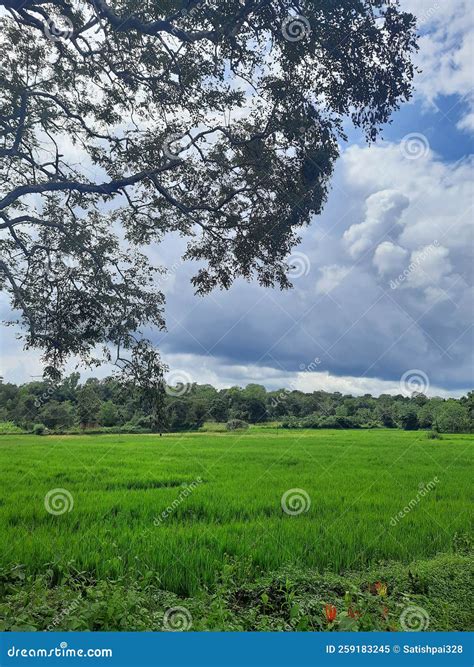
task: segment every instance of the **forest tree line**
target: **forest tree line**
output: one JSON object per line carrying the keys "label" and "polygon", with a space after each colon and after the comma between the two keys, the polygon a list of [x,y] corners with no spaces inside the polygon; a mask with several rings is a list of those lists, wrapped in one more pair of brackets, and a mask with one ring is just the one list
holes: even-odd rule
{"label": "forest tree line", "polygon": [[195,383],[168,388],[163,395],[163,404],[158,421],[148,408],[141,392],[132,386],[125,386],[112,377],[101,380],[90,378],[81,384],[79,373],[73,373],[59,382],[35,381],[20,385],[4,382],[0,383],[0,421],[5,425],[36,433],[91,429],[118,430],[125,432],[169,431],[196,430],[206,422],[233,423],[241,422],[253,424],[277,421],[283,428],[400,428],[406,430],[426,429],[453,433],[472,432],[474,428],[474,391],[459,399],[434,397],[430,398],[420,393],[409,396],[383,394],[376,398],[368,394],[361,396],[345,395],[339,392],[314,391],[310,393],[284,389],[269,392],[260,384],[249,384],[244,388],[236,386],[219,390],[208,384],[200,385]]}

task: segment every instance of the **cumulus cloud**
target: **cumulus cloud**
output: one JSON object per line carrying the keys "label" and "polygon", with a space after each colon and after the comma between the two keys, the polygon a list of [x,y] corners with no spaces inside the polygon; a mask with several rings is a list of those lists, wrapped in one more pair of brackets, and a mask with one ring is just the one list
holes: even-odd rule
{"label": "cumulus cloud", "polygon": [[350,255],[354,258],[359,257],[374,245],[377,240],[389,234],[400,221],[401,215],[409,204],[409,199],[398,191],[388,189],[379,191],[369,196],[366,201],[366,217],[361,223],[353,225],[344,233],[344,241]]}
{"label": "cumulus cloud", "polygon": [[472,74],[472,64],[474,60],[474,14],[471,0],[402,0],[402,7],[416,15],[421,35],[417,63],[421,71],[415,79],[416,95],[434,107],[441,96],[458,95],[457,103],[462,102],[462,115],[457,125],[460,130],[474,132],[474,96]]}
{"label": "cumulus cloud", "polygon": [[430,245],[426,247],[413,251],[411,255],[410,267],[414,267],[407,276],[407,286],[414,288],[435,287],[442,282],[443,278],[451,273],[453,268],[449,258],[449,251],[447,247]]}
{"label": "cumulus cloud", "polygon": [[320,269],[321,276],[316,283],[316,291],[319,293],[328,294],[338,286],[350,272],[350,268],[333,264],[335,265],[325,266]]}
{"label": "cumulus cloud", "polygon": [[409,253],[406,249],[389,241],[385,241],[378,245],[374,253],[373,262],[380,275],[392,275],[401,272],[406,265],[406,261]]}

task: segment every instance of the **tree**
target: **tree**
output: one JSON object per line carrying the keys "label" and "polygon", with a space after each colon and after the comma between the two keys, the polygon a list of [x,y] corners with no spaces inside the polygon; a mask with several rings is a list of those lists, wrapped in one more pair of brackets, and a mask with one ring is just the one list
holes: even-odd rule
{"label": "tree", "polygon": [[[104,359],[111,359],[111,348],[134,349],[146,324],[163,328],[163,295],[154,284],[155,273],[163,269],[151,266],[141,248],[175,231],[189,238],[185,259],[199,260],[201,266],[192,282],[201,295],[217,286],[228,288],[237,277],[256,278],[264,286],[290,287],[286,258],[299,239],[299,230],[323,209],[346,116],[372,141],[398,105],[411,97],[416,34],[414,16],[400,10],[397,0],[340,0],[336,2],[273,0],[243,0],[236,2],[186,0],[138,3],[133,0],[1,0],[0,73],[0,215],[1,245],[0,282],[19,314],[27,346],[38,347],[52,370],[60,367],[71,353],[90,363],[97,360],[96,347],[104,346]],[[124,251],[118,238],[124,233],[129,247]]]}
{"label": "tree", "polygon": [[434,424],[439,432],[446,433],[461,433],[470,431],[470,422],[468,413],[464,406],[454,400],[447,400],[440,405],[435,414]]}
{"label": "tree", "polygon": [[165,384],[163,376],[164,367],[161,361],[159,353],[148,345],[148,341],[137,341],[130,358],[123,358],[117,355],[117,360],[122,372],[121,378],[123,392],[128,393],[132,391],[139,396],[140,406],[144,413],[148,414],[150,419],[150,427],[153,432],[162,432],[167,422],[165,403]]}
{"label": "tree", "polygon": [[47,428],[52,429],[59,427],[64,427],[66,428],[71,426],[74,420],[74,416],[70,402],[66,401],[62,402],[52,400],[45,403],[39,414],[39,419]]}
{"label": "tree", "polygon": [[415,430],[419,428],[418,418],[416,410],[412,407],[408,406],[400,411],[399,418],[399,423],[400,427],[404,430]]}
{"label": "tree", "polygon": [[100,399],[93,384],[87,382],[78,393],[78,413],[80,424],[83,426],[92,426],[97,424],[99,419],[99,413],[101,405]]}
{"label": "tree", "polygon": [[100,416],[99,420],[101,424],[106,427],[116,426],[119,422],[119,416],[117,408],[111,400],[102,403],[100,410]]}
{"label": "tree", "polygon": [[210,405],[209,413],[212,418],[213,419],[218,422],[226,422],[228,418],[228,408],[226,403],[223,399],[219,398],[215,398]]}

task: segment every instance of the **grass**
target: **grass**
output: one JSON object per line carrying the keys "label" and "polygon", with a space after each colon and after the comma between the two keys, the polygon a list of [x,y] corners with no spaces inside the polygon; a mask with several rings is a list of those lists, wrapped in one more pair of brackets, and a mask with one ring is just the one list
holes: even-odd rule
{"label": "grass", "polygon": [[[148,583],[166,594],[199,600],[203,594],[216,596],[231,562],[238,572],[245,567],[245,577],[225,585],[227,591],[264,579],[290,568],[308,582],[324,577],[368,572],[388,562],[406,578],[410,564],[440,557],[455,559],[461,578],[468,555],[453,553],[453,539],[469,532],[469,494],[472,457],[472,435],[445,435],[442,441],[428,441],[425,433],[388,430],[354,431],[286,431],[254,428],[246,432],[177,434],[160,437],[148,435],[120,435],[40,437],[20,435],[3,436],[0,441],[0,467],[3,481],[0,499],[0,566],[8,600],[16,599],[15,577],[20,573],[27,590],[42,587],[51,576],[73,591],[73,580],[82,578],[95,588],[114,584],[129,592]],[[45,495],[55,489],[66,489],[73,501],[72,510],[56,516],[45,510]],[[293,516],[282,511],[281,496],[290,489],[303,489],[307,511]],[[244,623],[226,595],[232,611],[226,627]],[[17,600],[14,605],[13,615],[21,617]],[[103,619],[97,627],[109,627]]]}

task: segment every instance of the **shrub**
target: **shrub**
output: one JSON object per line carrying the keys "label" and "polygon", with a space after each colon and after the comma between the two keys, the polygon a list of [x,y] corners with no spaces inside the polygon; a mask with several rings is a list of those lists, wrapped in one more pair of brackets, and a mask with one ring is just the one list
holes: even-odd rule
{"label": "shrub", "polygon": [[227,422],[226,427],[228,431],[239,430],[248,429],[250,425],[246,422],[240,419],[232,419]]}
{"label": "shrub", "polygon": [[288,417],[283,420],[281,424],[281,427],[285,429],[294,429],[302,427],[298,419],[294,417]]}
{"label": "shrub", "polygon": [[443,439],[442,436],[437,430],[433,429],[433,430],[427,432],[426,437],[427,435],[427,438],[432,440],[433,439],[441,440]]}
{"label": "shrub", "polygon": [[319,424],[319,428],[338,429],[347,429],[360,428],[360,424],[356,418],[343,416],[328,416],[321,418]]}
{"label": "shrub", "polygon": [[320,417],[316,414],[311,414],[306,417],[299,423],[299,427],[308,428],[312,429],[315,428],[316,429],[320,427],[320,423],[321,421]]}
{"label": "shrub", "polygon": [[23,432],[21,428],[17,426],[14,422],[10,421],[0,421],[0,434],[12,434],[21,433]]}
{"label": "shrub", "polygon": [[33,434],[38,435],[43,435],[47,433],[48,431],[47,427],[43,424],[42,423],[38,423],[33,425]]}

